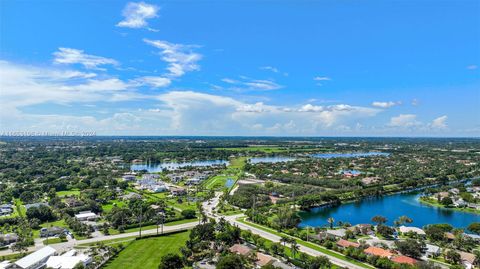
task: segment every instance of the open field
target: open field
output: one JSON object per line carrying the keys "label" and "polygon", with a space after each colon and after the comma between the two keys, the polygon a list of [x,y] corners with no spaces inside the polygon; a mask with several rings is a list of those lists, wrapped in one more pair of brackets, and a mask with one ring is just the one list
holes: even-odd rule
{"label": "open field", "polygon": [[72,189],[72,190],[63,191],[59,191],[55,194],[58,194],[56,195],[60,197],[69,196],[79,196],[80,194],[80,190],[76,189]]}
{"label": "open field", "polygon": [[182,232],[168,235],[137,240],[133,241],[104,267],[108,269],[121,269],[125,268],[136,269],[152,269],[157,268],[163,255],[170,253],[179,253],[179,248],[183,246],[187,240],[190,232]]}

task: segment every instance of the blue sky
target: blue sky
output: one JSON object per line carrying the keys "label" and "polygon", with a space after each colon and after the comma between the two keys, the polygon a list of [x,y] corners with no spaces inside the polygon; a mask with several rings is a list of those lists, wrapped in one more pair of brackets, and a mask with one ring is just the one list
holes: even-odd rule
{"label": "blue sky", "polygon": [[199,135],[380,136],[480,136],[480,3],[476,1],[163,1],[131,2],[125,1],[0,1],[0,101],[0,132],[95,132],[100,135]]}

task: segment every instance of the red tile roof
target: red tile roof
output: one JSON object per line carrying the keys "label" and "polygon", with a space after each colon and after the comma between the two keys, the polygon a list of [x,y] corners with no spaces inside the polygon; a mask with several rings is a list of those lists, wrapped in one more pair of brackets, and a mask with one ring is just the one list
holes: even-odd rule
{"label": "red tile roof", "polygon": [[357,248],[361,245],[359,243],[351,242],[343,239],[339,239],[341,240],[338,240],[336,244],[339,246],[346,248],[351,246]]}
{"label": "red tile roof", "polygon": [[386,250],[381,248],[375,247],[368,247],[368,248],[364,250],[364,253],[371,255],[383,257],[387,257],[388,258],[394,255],[393,254],[393,253],[388,250]]}
{"label": "red tile roof", "polygon": [[232,246],[229,250],[234,253],[242,255],[248,255],[250,253],[251,249],[248,247],[244,245],[238,244],[236,244]]}
{"label": "red tile roof", "polygon": [[417,260],[406,256],[401,255],[403,256],[397,256],[391,259],[392,261],[396,263],[407,264],[413,265],[417,263]]}

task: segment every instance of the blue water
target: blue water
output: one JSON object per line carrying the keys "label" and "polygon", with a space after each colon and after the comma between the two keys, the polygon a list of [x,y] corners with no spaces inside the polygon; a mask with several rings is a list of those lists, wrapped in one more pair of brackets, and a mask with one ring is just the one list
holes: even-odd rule
{"label": "blue water", "polygon": [[336,221],[348,222],[353,225],[363,223],[372,223],[371,218],[376,215],[381,215],[387,218],[389,225],[393,225],[393,221],[400,216],[405,215],[413,219],[413,223],[407,225],[411,226],[422,227],[425,225],[435,223],[448,223],[455,227],[463,228],[467,227],[470,223],[480,221],[480,215],[428,206],[420,203],[417,198],[421,195],[417,193],[405,193],[391,195],[375,198],[365,199],[361,201],[343,204],[338,206],[325,208],[315,208],[308,212],[300,212],[302,220],[300,227],[310,226],[312,227],[328,225],[327,219],[332,216]]}
{"label": "blue water", "polygon": [[130,168],[131,171],[147,170],[149,172],[161,172],[166,169],[171,170],[189,166],[197,167],[202,166],[222,165],[223,164],[228,165],[229,162],[225,160],[209,160],[205,161],[182,162],[154,163],[146,163],[132,164]]}
{"label": "blue water", "polygon": [[280,156],[276,156],[274,157],[258,157],[250,158],[250,163],[254,164],[259,163],[273,163],[284,162],[293,161],[297,159],[297,158],[292,157]]}
{"label": "blue water", "polygon": [[231,188],[234,184],[235,182],[236,181],[231,178],[227,178],[225,185],[226,188]]}
{"label": "blue water", "polygon": [[360,152],[356,153],[323,153],[313,154],[310,156],[317,158],[325,159],[332,158],[347,158],[364,157],[383,156],[389,156],[390,154],[391,153],[379,152]]}

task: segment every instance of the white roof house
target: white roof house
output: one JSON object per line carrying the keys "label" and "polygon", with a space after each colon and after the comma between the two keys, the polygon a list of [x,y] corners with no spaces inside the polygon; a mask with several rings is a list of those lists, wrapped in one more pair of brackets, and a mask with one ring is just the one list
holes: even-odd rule
{"label": "white roof house", "polygon": [[440,247],[433,245],[430,244],[426,244],[426,250],[425,250],[428,255],[437,255],[441,253],[440,251]]}
{"label": "white roof house", "polygon": [[80,221],[90,220],[94,220],[98,218],[98,215],[90,211],[83,211],[76,214],[75,213],[75,218],[79,220]]}
{"label": "white roof house", "polygon": [[34,252],[15,262],[13,268],[31,269],[35,269],[44,267],[49,257],[55,254],[56,250],[50,246],[46,246],[46,247]]}
{"label": "white roof house", "polygon": [[410,227],[404,226],[400,226],[399,228],[400,232],[404,233],[413,232],[418,234],[419,235],[424,235],[426,234],[425,231],[417,227]]}

